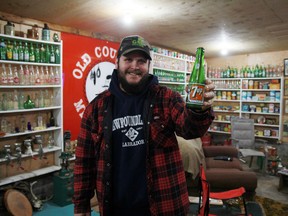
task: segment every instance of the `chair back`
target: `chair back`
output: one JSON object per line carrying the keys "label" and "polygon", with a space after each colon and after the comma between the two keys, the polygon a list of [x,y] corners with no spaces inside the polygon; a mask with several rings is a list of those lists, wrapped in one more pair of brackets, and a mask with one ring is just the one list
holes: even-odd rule
{"label": "chair back", "polygon": [[200,164],[199,187],[200,188],[199,193],[199,201],[198,212],[198,216],[208,216],[209,214],[209,209],[210,209],[209,205],[209,201],[210,187],[208,182],[207,181],[205,172],[204,168],[202,164]]}
{"label": "chair back", "polygon": [[240,149],[243,148],[249,148],[254,149],[255,147],[255,141],[254,124],[254,120],[252,119],[248,119],[236,117],[231,119],[231,133],[232,145]]}

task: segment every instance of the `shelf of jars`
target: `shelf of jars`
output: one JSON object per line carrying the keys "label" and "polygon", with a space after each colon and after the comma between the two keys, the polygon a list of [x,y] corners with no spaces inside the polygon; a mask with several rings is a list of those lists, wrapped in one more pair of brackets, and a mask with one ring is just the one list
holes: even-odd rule
{"label": "shelf of jars", "polygon": [[[55,171],[60,169],[60,161],[59,157],[63,148],[63,132],[62,123],[63,119],[62,102],[62,62],[61,58],[62,54],[62,42],[56,42],[25,38],[14,36],[0,34],[0,122],[0,185],[6,184]],[[23,169],[19,165],[19,161],[22,161]],[[16,162],[16,167],[9,166]]]}
{"label": "shelf of jars", "polygon": [[260,66],[256,65],[251,67],[242,67],[240,70],[236,68],[217,69],[213,68],[208,68],[208,76],[216,86],[215,91],[214,109],[215,113],[215,121],[209,131],[213,133],[224,133],[230,134],[229,130],[224,131],[225,125],[230,126],[230,119],[234,117],[253,118],[255,122],[255,136],[270,139],[281,140],[282,126],[282,117],[283,79],[283,68],[280,66]]}

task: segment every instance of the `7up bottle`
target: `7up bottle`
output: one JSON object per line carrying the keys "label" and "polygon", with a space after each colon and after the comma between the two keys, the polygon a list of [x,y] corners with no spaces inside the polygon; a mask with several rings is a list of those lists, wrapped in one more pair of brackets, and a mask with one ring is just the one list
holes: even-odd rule
{"label": "7up bottle", "polygon": [[199,109],[203,106],[204,96],[205,81],[204,60],[204,48],[200,47],[198,47],[196,53],[196,59],[193,68],[188,85],[188,92],[186,100],[186,105],[189,107]]}

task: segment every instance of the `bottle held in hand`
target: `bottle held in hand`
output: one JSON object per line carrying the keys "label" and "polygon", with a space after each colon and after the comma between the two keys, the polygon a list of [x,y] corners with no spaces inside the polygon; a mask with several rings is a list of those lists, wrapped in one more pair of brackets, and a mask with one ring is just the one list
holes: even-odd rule
{"label": "bottle held in hand", "polygon": [[204,99],[205,78],[204,59],[204,48],[200,47],[198,47],[196,53],[196,58],[190,78],[188,85],[188,92],[186,100],[186,103],[187,107],[198,109],[201,109],[203,105]]}

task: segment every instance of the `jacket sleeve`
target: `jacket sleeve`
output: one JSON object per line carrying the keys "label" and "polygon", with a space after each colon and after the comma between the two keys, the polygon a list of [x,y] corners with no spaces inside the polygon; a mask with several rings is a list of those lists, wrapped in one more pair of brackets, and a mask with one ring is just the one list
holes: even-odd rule
{"label": "jacket sleeve", "polygon": [[80,128],[80,132],[78,136],[78,140],[75,154],[76,158],[74,168],[74,193],[73,197],[74,207],[74,213],[87,213],[91,211],[90,200],[94,195],[96,178],[95,151],[94,143],[92,137],[92,131],[93,119],[92,115],[93,107],[88,105],[85,111],[82,119]]}
{"label": "jacket sleeve", "polygon": [[170,97],[169,106],[170,107],[172,120],[175,124],[175,128],[176,134],[186,139],[192,139],[196,138],[201,137],[206,133],[209,127],[214,119],[214,113],[212,108],[210,108],[203,112],[198,112],[194,111],[191,109],[186,107],[186,104],[182,98],[181,95],[176,92],[172,92]]}

